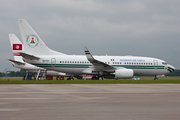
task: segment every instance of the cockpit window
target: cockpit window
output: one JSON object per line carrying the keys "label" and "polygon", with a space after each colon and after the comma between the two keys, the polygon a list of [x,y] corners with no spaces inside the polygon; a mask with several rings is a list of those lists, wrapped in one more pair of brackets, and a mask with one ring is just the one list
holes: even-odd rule
{"label": "cockpit window", "polygon": [[162,62],[162,64],[167,65],[167,63],[166,62]]}

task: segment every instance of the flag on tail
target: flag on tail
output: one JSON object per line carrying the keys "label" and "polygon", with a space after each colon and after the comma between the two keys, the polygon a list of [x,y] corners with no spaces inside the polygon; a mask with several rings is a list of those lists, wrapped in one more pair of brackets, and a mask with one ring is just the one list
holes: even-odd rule
{"label": "flag on tail", "polygon": [[13,44],[13,50],[22,50],[22,44]]}

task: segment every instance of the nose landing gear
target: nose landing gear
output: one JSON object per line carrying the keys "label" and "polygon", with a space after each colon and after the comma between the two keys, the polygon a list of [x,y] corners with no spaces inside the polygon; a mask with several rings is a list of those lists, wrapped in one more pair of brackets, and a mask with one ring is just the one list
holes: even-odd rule
{"label": "nose landing gear", "polygon": [[154,80],[158,80],[157,76],[155,76]]}

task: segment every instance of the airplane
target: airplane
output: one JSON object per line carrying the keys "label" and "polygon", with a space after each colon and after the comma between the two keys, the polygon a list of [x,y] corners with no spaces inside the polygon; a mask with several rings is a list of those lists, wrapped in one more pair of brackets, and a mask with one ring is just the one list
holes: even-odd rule
{"label": "airplane", "polygon": [[61,76],[68,77],[73,75],[69,75],[65,73],[55,71],[49,70],[39,67],[33,65],[26,62],[24,62],[22,56],[17,52],[25,52],[24,47],[24,46],[21,42],[17,37],[15,34],[9,34],[9,37],[11,45],[12,53],[13,51],[14,60],[10,59],[8,59],[12,64],[13,66],[18,68],[21,69],[26,70],[24,71],[34,72],[38,73],[40,71],[41,73],[45,73],[45,75],[50,76]]}
{"label": "airplane", "polygon": [[27,21],[23,19],[19,19],[18,22],[21,35],[26,51],[26,53],[19,52],[20,56],[21,55],[25,61],[36,66],[51,70],[76,75],[84,74],[85,75],[93,75],[92,79],[104,79],[102,78],[111,79],[124,79],[133,78],[133,76],[155,76],[154,80],[158,80],[157,76],[159,75],[163,75],[174,71],[175,69],[172,65],[168,64],[163,60],[155,58],[149,57],[127,56],[92,56],[92,55],[88,49],[84,46],[85,55],[69,55],[59,52],[52,50],[46,46],[46,45],[38,35],[28,23]]}

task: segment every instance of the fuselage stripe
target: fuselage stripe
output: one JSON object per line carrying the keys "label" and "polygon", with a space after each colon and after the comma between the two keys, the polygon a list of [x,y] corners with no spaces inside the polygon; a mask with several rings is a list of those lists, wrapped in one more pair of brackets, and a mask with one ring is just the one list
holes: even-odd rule
{"label": "fuselage stripe", "polygon": [[[69,68],[88,68],[92,66],[92,64],[86,64],[88,65],[84,64],[35,64],[31,63],[34,65],[41,67],[54,67]],[[116,68],[117,67],[121,67],[129,69],[164,69],[165,66],[144,66],[130,65],[111,65]],[[173,71],[173,69],[168,68],[169,71]]]}

